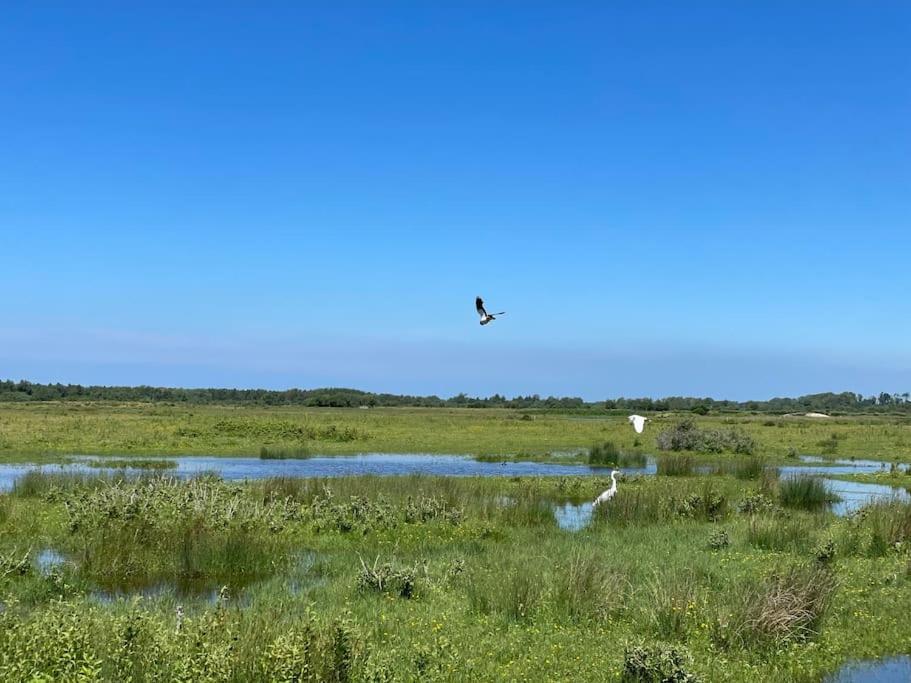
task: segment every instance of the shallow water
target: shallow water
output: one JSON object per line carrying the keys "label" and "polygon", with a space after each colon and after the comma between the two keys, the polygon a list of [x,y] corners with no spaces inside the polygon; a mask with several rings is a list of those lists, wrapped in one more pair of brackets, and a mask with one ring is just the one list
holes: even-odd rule
{"label": "shallow water", "polygon": [[906,502],[911,500],[911,494],[905,489],[886,485],[822,478],[830,490],[837,494],[841,500],[831,505],[831,509],[836,515],[845,516],[854,512],[864,506],[874,502],[895,499]]}
{"label": "shallow water", "polygon": [[[177,467],[165,471],[165,476],[190,477],[211,471],[229,482],[276,477],[338,477],[362,475],[391,476],[405,476],[415,474],[462,477],[475,476],[517,477],[522,476],[608,476],[610,468],[571,464],[518,461],[488,462],[476,460],[468,456],[417,454],[360,454],[362,455],[273,460],[248,457],[187,456],[172,458]],[[911,495],[904,489],[880,484],[848,482],[825,478],[826,484],[841,497],[842,501],[833,505],[833,511],[839,515],[849,514],[869,502],[893,497],[903,500],[911,500]],[[875,472],[889,467],[890,463],[872,460],[839,460],[825,461],[815,456],[801,456],[802,464],[778,467],[782,477],[803,474],[818,476]],[[32,464],[0,464],[0,491],[10,490],[17,479],[31,470],[88,474],[113,471],[109,469],[87,466],[86,461],[106,460],[101,456],[73,456],[69,463],[39,466]],[[566,503],[555,507],[555,516],[561,528],[578,529],[587,524],[591,514],[590,503]],[[643,468],[623,468],[624,475],[655,475],[657,462],[650,457]],[[139,468],[116,468],[118,472],[132,475],[150,472]],[[112,461],[123,462],[124,457],[109,457]]]}
{"label": "shallow water", "polygon": [[[800,456],[801,465],[791,465],[778,467],[780,472],[783,476],[791,474],[839,475],[869,474],[889,470],[891,463],[866,459],[840,459],[826,460],[818,456],[806,456]],[[908,472],[909,464],[898,464],[899,471]]]}
{"label": "shallow water", "polygon": [[[479,461],[467,456],[416,454],[365,454],[361,455],[274,460],[245,457],[225,457],[191,456],[174,458],[178,467],[164,471],[167,476],[188,477],[212,471],[226,480],[235,481],[280,477],[338,477],[362,475],[401,476],[416,474],[463,477],[474,476],[561,476],[608,475],[611,468],[595,467],[582,464],[561,464],[518,461],[490,462]],[[77,456],[67,463],[54,465],[6,464],[0,465],[0,490],[10,490],[16,480],[30,470],[40,470],[45,472],[98,473],[112,471],[108,469],[87,466],[79,460],[103,460],[104,458]],[[654,461],[644,468],[624,468],[626,474],[654,474],[655,468]],[[149,471],[136,468],[117,468],[129,475]],[[124,460],[116,457],[111,460]]]}
{"label": "shallow water", "polygon": [[898,656],[885,659],[851,662],[844,666],[840,671],[825,679],[825,683],[908,683],[911,679],[911,656]]}
{"label": "shallow water", "polygon": [[36,562],[39,572],[43,574],[48,574],[55,568],[62,565],[66,562],[66,557],[54,549],[50,548],[45,548],[39,552],[36,558]]}

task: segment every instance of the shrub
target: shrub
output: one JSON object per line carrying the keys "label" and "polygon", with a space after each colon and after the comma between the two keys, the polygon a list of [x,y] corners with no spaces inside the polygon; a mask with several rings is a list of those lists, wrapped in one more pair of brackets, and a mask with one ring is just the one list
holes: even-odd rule
{"label": "shrub", "polygon": [[737,506],[738,512],[746,514],[753,514],[772,511],[774,508],[774,502],[762,493],[758,493],[749,496],[740,501]]}
{"label": "shrub", "polygon": [[742,454],[752,454],[755,448],[755,440],[744,432],[735,428],[716,430],[700,430],[692,420],[683,420],[673,427],[660,432],[656,439],[657,446],[660,450],[710,452],[714,453],[727,452]]}
{"label": "shrub", "polygon": [[835,542],[831,539],[829,539],[816,547],[813,552],[816,561],[823,564],[827,564],[834,560],[836,555],[836,547]]}
{"label": "shrub", "polygon": [[713,532],[709,537],[708,544],[709,549],[714,550],[720,550],[726,548],[730,545],[730,538],[726,529],[720,529]]}
{"label": "shrub", "polygon": [[688,670],[692,664],[692,658],[685,648],[658,643],[651,645],[633,647],[625,649],[622,681],[641,683],[697,683],[699,678]]}
{"label": "shrub", "polygon": [[396,566],[388,562],[380,564],[377,556],[372,566],[368,566],[363,559],[359,558],[361,566],[357,584],[359,589],[383,593],[394,594],[407,599],[414,596],[418,572],[416,566],[408,567]]}

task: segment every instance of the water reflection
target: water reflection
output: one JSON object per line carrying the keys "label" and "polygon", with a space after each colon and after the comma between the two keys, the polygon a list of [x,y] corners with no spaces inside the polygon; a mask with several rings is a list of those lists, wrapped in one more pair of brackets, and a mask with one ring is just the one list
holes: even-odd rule
{"label": "water reflection", "polygon": [[36,562],[39,572],[43,574],[48,574],[55,568],[61,566],[66,562],[66,558],[56,550],[51,548],[44,548],[36,555]]}
{"label": "water reflection", "polygon": [[589,524],[592,518],[593,508],[591,502],[586,501],[581,503],[568,502],[554,505],[554,516],[559,528],[570,531],[577,531],[583,528]]}

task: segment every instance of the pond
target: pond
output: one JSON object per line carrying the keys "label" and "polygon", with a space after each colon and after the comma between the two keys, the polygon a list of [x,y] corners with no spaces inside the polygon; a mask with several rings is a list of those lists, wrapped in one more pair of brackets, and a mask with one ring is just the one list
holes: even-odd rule
{"label": "pond", "polygon": [[835,674],[825,679],[825,683],[908,683],[911,679],[911,656],[898,656],[890,658],[855,662],[850,662]]}
{"label": "pond", "polygon": [[[562,464],[519,461],[488,462],[458,455],[400,454],[364,454],[351,456],[317,457],[301,459],[265,459],[246,457],[223,457],[193,456],[170,458],[178,466],[164,471],[168,476],[189,477],[212,471],[228,481],[250,480],[277,477],[338,477],[364,475],[397,476],[416,474],[459,477],[484,476],[516,477],[521,476],[551,476],[608,475],[611,468],[595,467],[582,464]],[[126,458],[118,457],[104,458],[75,455],[69,463],[39,466],[32,464],[0,464],[0,490],[10,490],[16,480],[30,470],[79,473],[110,472],[108,468],[88,467],[86,461],[109,460],[120,463]],[[647,466],[643,468],[624,468],[626,474],[655,474],[654,461]],[[135,468],[121,468],[116,470],[134,474],[147,471]]]}

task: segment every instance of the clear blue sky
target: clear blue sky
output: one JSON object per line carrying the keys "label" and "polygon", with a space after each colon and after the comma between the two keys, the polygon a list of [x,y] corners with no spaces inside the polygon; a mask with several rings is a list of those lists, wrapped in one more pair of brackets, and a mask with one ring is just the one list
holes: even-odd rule
{"label": "clear blue sky", "polygon": [[[609,396],[688,394],[750,399],[825,390],[911,390],[911,10],[906,2],[828,2],[816,2],[186,3],[17,3],[4,6],[0,37],[0,377],[84,383],[267,387],[340,385],[389,392]],[[472,306],[476,293],[507,316],[482,329]]]}

